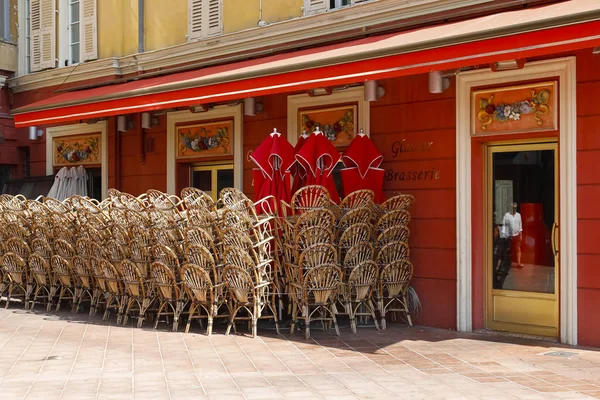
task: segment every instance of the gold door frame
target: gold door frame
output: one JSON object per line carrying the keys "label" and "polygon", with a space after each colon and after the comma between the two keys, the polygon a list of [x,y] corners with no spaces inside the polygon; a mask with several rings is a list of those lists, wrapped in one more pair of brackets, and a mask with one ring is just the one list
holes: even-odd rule
{"label": "gold door frame", "polygon": [[218,187],[217,180],[217,172],[221,170],[231,169],[233,172],[234,168],[234,164],[229,161],[221,163],[216,163],[216,162],[204,164],[194,164],[190,166],[189,182],[189,186],[192,186],[193,182],[193,171],[211,171],[211,196],[215,202],[218,200],[219,193],[217,191]]}
{"label": "gold door frame", "polygon": [[[559,285],[560,269],[558,253],[559,245],[556,240],[559,236],[558,231],[560,203],[559,198],[559,160],[558,143],[556,139],[540,139],[538,140],[522,140],[506,142],[494,142],[486,144],[485,173],[485,185],[486,201],[485,214],[485,261],[484,282],[486,303],[485,310],[485,325],[486,329],[528,334],[542,336],[559,337]],[[522,151],[539,151],[542,150],[553,150],[555,159],[554,168],[554,194],[555,198],[554,215],[555,224],[552,228],[551,235],[555,267],[554,278],[554,294],[498,289],[494,289],[492,281],[493,251],[493,235],[491,235],[493,224],[493,197],[492,193],[493,179],[493,154],[498,153]],[[516,305],[518,301],[520,311],[524,314],[533,307],[537,307],[540,311],[549,313],[553,326],[546,326],[514,322],[498,321],[494,320],[494,303],[496,298],[505,300],[506,304]],[[512,311],[508,311],[508,313],[519,314]]]}

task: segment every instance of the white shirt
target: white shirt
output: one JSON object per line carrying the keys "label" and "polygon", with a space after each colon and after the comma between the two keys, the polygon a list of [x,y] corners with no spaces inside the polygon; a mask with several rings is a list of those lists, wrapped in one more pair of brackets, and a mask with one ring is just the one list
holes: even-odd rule
{"label": "white shirt", "polygon": [[520,214],[517,211],[514,215],[508,211],[504,216],[502,229],[501,232],[501,238],[507,238],[511,236],[518,236],[522,231],[522,222]]}

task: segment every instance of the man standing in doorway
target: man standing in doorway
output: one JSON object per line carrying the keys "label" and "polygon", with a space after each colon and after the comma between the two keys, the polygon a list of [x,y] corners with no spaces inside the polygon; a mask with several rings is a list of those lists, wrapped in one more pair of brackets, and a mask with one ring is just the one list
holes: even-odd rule
{"label": "man standing in doorway", "polygon": [[501,236],[511,239],[511,249],[515,251],[517,260],[517,264],[516,268],[522,268],[523,266],[521,263],[521,250],[522,234],[523,232],[521,215],[517,211],[517,203],[512,203],[512,211],[509,211],[504,215],[502,231],[503,235]]}

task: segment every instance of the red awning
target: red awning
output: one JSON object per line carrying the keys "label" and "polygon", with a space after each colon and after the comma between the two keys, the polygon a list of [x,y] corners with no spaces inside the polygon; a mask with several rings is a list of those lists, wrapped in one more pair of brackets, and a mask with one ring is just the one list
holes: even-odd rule
{"label": "red awning", "polygon": [[16,127],[49,124],[201,104],[336,85],[442,70],[506,60],[532,57],[592,47],[600,46],[600,11],[597,0],[573,0],[544,7],[508,12],[461,22],[400,33],[391,34],[258,59],[79,91],[68,92],[13,110]]}

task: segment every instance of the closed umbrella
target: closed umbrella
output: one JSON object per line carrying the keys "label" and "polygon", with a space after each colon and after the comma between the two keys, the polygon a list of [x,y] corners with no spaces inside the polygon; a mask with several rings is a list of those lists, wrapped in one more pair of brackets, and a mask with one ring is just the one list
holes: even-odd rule
{"label": "closed umbrella", "polygon": [[291,197],[290,192],[290,177],[289,170],[294,160],[294,148],[275,128],[252,153],[249,158],[259,167],[253,171],[255,187],[255,200],[257,201],[271,195],[275,197],[278,204],[281,200],[289,202]]}
{"label": "closed umbrella", "polygon": [[[307,173],[306,169],[303,167],[301,163],[295,160],[290,169],[291,176],[293,180],[291,194],[293,195],[298,190],[304,186],[305,184]],[[299,137],[295,147],[294,148],[296,154],[299,151],[309,136],[304,130],[300,137]]]}
{"label": "closed umbrella", "polygon": [[340,199],[332,174],[334,167],[340,159],[340,154],[333,144],[329,141],[317,127],[314,133],[308,137],[302,146],[296,154],[296,160],[306,169],[307,173],[305,185],[319,185],[324,186],[329,192],[330,198],[334,203],[339,203]]}
{"label": "closed umbrella", "polygon": [[47,195],[47,197],[56,199],[62,201],[64,198],[61,197],[64,191],[64,186],[67,182],[68,168],[63,166],[55,176],[55,180],[50,190]]}
{"label": "closed umbrella", "polygon": [[348,194],[356,190],[369,189],[373,191],[375,195],[374,202],[381,204],[386,198],[383,192],[384,169],[379,168],[383,160],[383,156],[377,149],[371,140],[361,131],[352,141],[342,157],[345,168],[340,171],[344,192]]}
{"label": "closed umbrella", "polygon": [[87,187],[88,175],[86,169],[82,166],[78,166],[76,172],[76,194],[84,197],[88,195]]}

